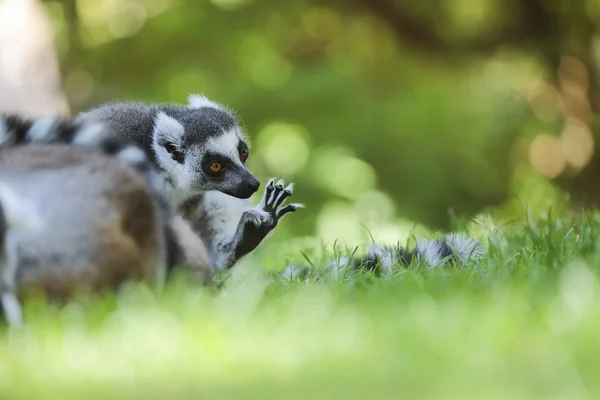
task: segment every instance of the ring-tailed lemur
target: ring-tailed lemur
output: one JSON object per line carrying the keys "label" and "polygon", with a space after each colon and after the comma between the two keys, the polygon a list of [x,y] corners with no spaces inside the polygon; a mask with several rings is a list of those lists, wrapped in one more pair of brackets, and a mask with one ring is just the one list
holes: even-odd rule
{"label": "ring-tailed lemur", "polygon": [[313,270],[307,266],[290,265],[279,274],[284,280],[297,279],[304,280],[310,277],[316,278],[328,277],[335,280],[343,278],[346,274],[362,270],[379,275],[391,276],[398,267],[407,267],[416,260],[422,267],[433,268],[444,265],[447,261],[452,260],[459,264],[464,264],[471,260],[476,260],[483,256],[484,252],[479,241],[464,233],[451,233],[440,238],[418,239],[414,248],[410,250],[397,246],[381,246],[376,244],[372,245],[365,256],[356,258],[348,256],[341,256],[328,262],[324,267],[317,270]]}
{"label": "ring-tailed lemur", "polygon": [[84,147],[112,156],[131,167],[143,176],[158,204],[164,220],[169,221],[166,227],[166,234],[169,258],[167,267],[169,273],[178,264],[189,267],[212,268],[211,261],[208,257],[205,243],[193,230],[189,224],[179,214],[174,211],[172,206],[165,197],[164,191],[165,183],[163,178],[146,154],[137,144],[124,141],[113,135],[106,125],[99,123],[78,122],[59,116],[49,116],[32,119],[24,118],[14,115],[7,115],[0,119],[0,149],[28,144],[66,144]]}
{"label": "ring-tailed lemur", "polygon": [[141,150],[133,145],[120,142],[99,124],[75,124],[61,118],[50,117],[27,120],[14,116],[0,118],[0,252],[3,260],[0,278],[0,299],[7,319],[14,324],[21,324],[21,310],[17,296],[22,288],[32,285],[42,289],[53,298],[62,297],[74,286],[101,289],[114,287],[130,279],[141,279],[161,282],[168,268],[178,263],[196,269],[206,268],[210,263],[208,251],[201,240],[178,214],[172,212],[169,203],[161,197],[160,176]]}
{"label": "ring-tailed lemur", "polygon": [[258,207],[250,207],[248,198],[258,190],[260,183],[245,166],[250,150],[249,142],[244,136],[237,118],[230,110],[200,95],[190,95],[188,105],[125,103],[110,103],[80,114],[76,120],[105,123],[118,138],[141,146],[162,172],[167,184],[167,193],[170,200],[192,224],[208,245],[214,266],[218,269],[228,269],[239,259],[253,250],[276,226],[281,218],[303,206],[299,203],[283,206],[283,202],[292,195],[293,184],[285,186],[283,181],[270,180]]}

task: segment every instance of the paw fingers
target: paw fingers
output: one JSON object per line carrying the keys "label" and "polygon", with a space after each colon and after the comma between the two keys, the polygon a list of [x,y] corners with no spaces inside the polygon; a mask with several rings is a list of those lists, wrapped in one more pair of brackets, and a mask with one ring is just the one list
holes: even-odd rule
{"label": "paw fingers", "polygon": [[261,201],[261,207],[265,210],[267,206],[274,190],[274,179],[276,178],[270,178],[265,187],[265,189],[263,197]]}
{"label": "paw fingers", "polygon": [[281,178],[274,186],[274,189],[272,189],[269,196],[267,197],[265,206],[265,210],[270,211],[270,212],[275,210],[276,209],[276,205],[275,205],[277,200],[281,194],[283,187],[284,182]]}
{"label": "paw fingers", "polygon": [[301,204],[292,204],[282,207],[288,197],[293,196],[294,184],[290,183],[286,186],[283,179],[276,180],[276,178],[271,178],[267,183],[264,196],[261,202],[261,206],[262,210],[266,211],[273,216],[276,220],[289,213],[296,211],[295,210],[304,206]]}
{"label": "paw fingers", "polygon": [[293,184],[289,184],[284,190],[280,192],[279,196],[275,199],[275,202],[273,207],[276,209],[280,207],[284,202],[287,198],[291,196],[293,192]]}
{"label": "paw fingers", "polygon": [[290,204],[282,208],[277,211],[277,218],[281,218],[284,216],[289,213],[294,212],[299,208],[303,208],[305,206],[304,205],[296,203],[292,204]]}

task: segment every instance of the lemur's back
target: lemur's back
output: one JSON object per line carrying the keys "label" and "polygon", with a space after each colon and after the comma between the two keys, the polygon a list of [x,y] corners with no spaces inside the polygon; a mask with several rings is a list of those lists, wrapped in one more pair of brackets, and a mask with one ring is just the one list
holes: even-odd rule
{"label": "lemur's back", "polygon": [[18,244],[18,267],[16,277],[16,288],[29,283],[40,285],[51,295],[67,294],[70,285],[88,285],[93,289],[112,288],[128,279],[153,278],[165,264],[164,239],[156,203],[141,176],[128,166],[96,152],[70,146],[51,145],[47,146],[25,146],[0,151],[0,184],[11,189],[18,197],[29,200],[41,222],[41,230],[12,232],[14,242]]}
{"label": "lemur's back", "polygon": [[154,125],[155,107],[139,103],[112,103],[90,110],[79,115],[74,121],[87,123],[92,122],[98,122],[106,125],[115,136],[129,143],[135,143],[143,148],[150,160],[155,160],[155,156],[152,150],[152,133]]}

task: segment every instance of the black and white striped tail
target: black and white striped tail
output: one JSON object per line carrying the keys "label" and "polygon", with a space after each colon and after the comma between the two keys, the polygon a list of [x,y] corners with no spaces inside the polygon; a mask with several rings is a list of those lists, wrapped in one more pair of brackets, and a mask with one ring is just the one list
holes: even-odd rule
{"label": "black and white striped tail", "polygon": [[107,155],[112,156],[129,165],[140,173],[146,180],[150,188],[154,192],[162,208],[167,203],[163,193],[164,189],[164,184],[161,176],[143,150],[136,145],[130,144],[120,140],[111,134],[110,130],[102,124],[96,123],[87,123],[75,122],[66,118],[57,116],[46,116],[38,118],[28,119],[13,115],[0,116],[0,149],[29,144],[66,144],[79,146],[99,151]]}
{"label": "black and white striped tail", "polygon": [[[366,255],[360,258],[352,258],[348,256],[342,256],[328,262],[321,271],[316,271],[317,275],[325,275],[334,279],[339,279],[349,272],[361,270],[372,272],[378,275],[383,274],[389,274],[399,267],[408,267],[413,261],[417,261],[422,267],[438,267],[453,259],[457,264],[464,264],[471,260],[479,259],[484,254],[479,241],[463,233],[450,233],[441,238],[421,239],[417,240],[416,247],[412,250],[396,246],[384,246],[375,244],[371,246]],[[303,280],[312,272],[309,267],[303,267],[290,265],[280,274],[284,279]]]}
{"label": "black and white striped tail", "polygon": [[453,260],[459,264],[463,264],[472,259],[476,259],[482,255],[479,241],[463,233],[450,233],[441,238],[421,239],[417,240],[415,248],[411,251],[395,246],[385,246],[373,245],[363,259],[357,262],[357,266],[364,268],[370,271],[375,271],[378,269],[382,271],[391,271],[395,266],[402,265],[406,266],[410,265],[413,260],[417,260],[422,266],[429,267],[437,267],[442,265],[448,261]]}
{"label": "black and white striped tail", "polygon": [[[164,179],[142,149],[136,145],[128,143],[119,139],[104,125],[97,123],[76,122],[67,118],[56,116],[48,116],[31,119],[27,119],[14,115],[0,116],[0,149],[31,144],[64,144],[84,147],[116,158],[138,171],[144,178],[166,220],[172,218],[174,211],[164,195]],[[169,224],[165,224],[165,231],[169,257],[168,264],[169,269],[173,268],[176,261],[180,256],[181,251]]]}

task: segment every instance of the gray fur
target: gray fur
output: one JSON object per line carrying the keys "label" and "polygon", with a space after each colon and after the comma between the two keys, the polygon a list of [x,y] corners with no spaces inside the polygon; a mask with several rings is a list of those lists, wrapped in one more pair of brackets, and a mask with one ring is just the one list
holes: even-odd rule
{"label": "gray fur", "polygon": [[172,104],[154,104],[117,102],[105,104],[81,114],[76,118],[76,122],[90,121],[99,122],[107,125],[117,137],[131,142],[135,142],[143,148],[151,159],[156,161],[152,148],[152,132],[154,128],[155,118],[158,113],[162,112],[178,121],[183,125],[185,133],[181,141],[184,146],[189,147],[196,145],[200,145],[210,137],[219,136],[225,131],[232,129],[238,124],[237,118],[230,112],[224,109],[218,109],[206,107],[200,108],[192,108],[187,106]]}
{"label": "gray fur", "polygon": [[[121,139],[141,146],[160,169],[166,182],[166,192],[171,204],[182,212],[205,241],[210,251],[213,265],[220,269],[227,268],[258,245],[287,213],[295,211],[300,205],[281,206],[284,200],[291,195],[293,186],[283,187],[283,181],[269,183],[260,205],[255,208],[249,206],[248,198],[258,189],[260,184],[246,166],[246,159],[242,156],[243,150],[250,149],[250,144],[243,134],[235,115],[224,107],[200,95],[193,95],[188,98],[189,105],[124,103],[107,104],[82,114],[76,120],[80,122],[99,122],[105,124]],[[215,159],[222,163],[223,171],[216,174],[209,171],[210,162]]]}
{"label": "gray fur", "polygon": [[117,140],[100,124],[80,124],[58,117],[47,117],[30,120],[11,115],[0,118],[1,136],[6,139],[0,143],[0,298],[5,316],[12,326],[22,323],[22,311],[16,296],[24,283],[44,287],[50,279],[50,287],[64,281],[83,286],[109,286],[130,276],[161,282],[165,271],[177,264],[210,278],[210,260],[203,241],[163,198],[159,189],[164,181],[137,145]]}
{"label": "gray fur", "polygon": [[18,229],[14,223],[9,224],[3,244],[4,251],[1,283],[5,313],[14,322],[18,315],[11,298],[31,285],[43,290],[51,297],[61,297],[70,291],[72,285],[93,290],[115,288],[126,280],[141,280],[161,285],[167,265],[167,252],[164,232],[165,228],[159,207],[140,175],[130,168],[100,153],[79,147],[55,145],[18,146],[0,151],[0,178],[2,206],[8,221],[17,221],[19,217],[7,193],[18,199],[18,205],[38,220],[35,226]]}
{"label": "gray fur", "polygon": [[[189,98],[189,105],[128,103],[109,103],[79,115],[75,121],[82,122],[99,122],[105,124],[119,139],[134,143],[143,148],[148,156],[163,173],[163,177],[167,182],[167,194],[173,205],[180,205],[192,197],[210,190],[216,190],[243,199],[250,197],[257,189],[260,184],[247,168],[240,154],[242,148],[249,149],[249,143],[242,133],[237,117],[229,110],[201,96],[194,95]],[[210,164],[219,160],[223,169],[217,173],[209,171]]]}
{"label": "gray fur", "polygon": [[168,211],[164,197],[165,181],[141,149],[136,145],[120,140],[112,135],[111,131],[104,125],[100,123],[89,123],[84,122],[76,123],[63,117],[51,115],[33,119],[27,119],[14,115],[8,115],[0,118],[0,144],[0,148],[6,148],[30,144],[69,144],[94,150],[116,158],[135,169],[143,176],[163,208],[164,212]]}

